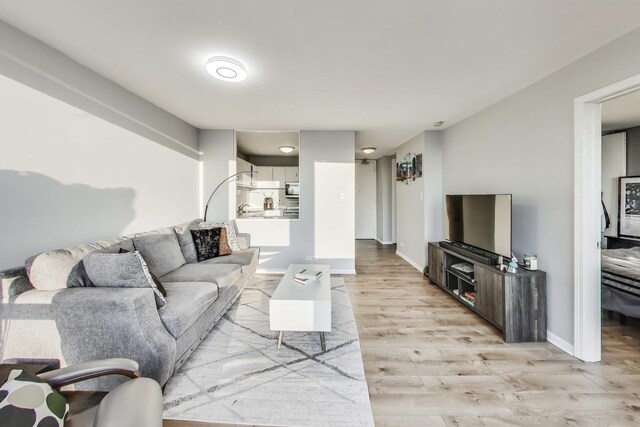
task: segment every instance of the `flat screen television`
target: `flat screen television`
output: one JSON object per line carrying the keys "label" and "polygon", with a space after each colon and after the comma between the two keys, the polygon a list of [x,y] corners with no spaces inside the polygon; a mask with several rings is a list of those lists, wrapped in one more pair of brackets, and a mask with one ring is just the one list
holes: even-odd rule
{"label": "flat screen television", "polygon": [[512,250],[512,238],[511,234],[512,228],[512,194],[497,194],[493,195],[446,195],[446,207],[445,228],[447,232],[446,238],[453,242],[457,242],[510,258]]}

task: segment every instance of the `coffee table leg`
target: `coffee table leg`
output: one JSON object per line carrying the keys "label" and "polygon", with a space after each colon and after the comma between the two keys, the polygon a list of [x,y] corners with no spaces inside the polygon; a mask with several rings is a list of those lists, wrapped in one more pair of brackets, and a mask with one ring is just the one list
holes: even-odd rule
{"label": "coffee table leg", "polygon": [[320,336],[321,346],[322,351],[326,351],[325,337],[324,332],[320,332]]}
{"label": "coffee table leg", "polygon": [[279,334],[278,339],[278,343],[277,348],[280,349],[282,344],[284,331],[280,331]]}

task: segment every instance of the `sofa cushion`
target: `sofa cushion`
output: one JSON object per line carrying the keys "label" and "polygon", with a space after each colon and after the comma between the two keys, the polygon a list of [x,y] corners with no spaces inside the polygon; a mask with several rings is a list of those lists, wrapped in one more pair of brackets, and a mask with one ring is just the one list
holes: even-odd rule
{"label": "sofa cushion", "polygon": [[147,263],[151,272],[160,277],[183,266],[186,262],[179,245],[177,237],[172,228],[169,233],[147,234],[137,236],[133,238],[134,247],[142,256]]}
{"label": "sofa cushion", "polygon": [[199,229],[199,225],[202,221],[201,219],[197,219],[192,221],[178,225],[174,229],[176,234],[183,254],[187,263],[193,263],[197,262],[197,255],[193,239],[190,230]]}
{"label": "sofa cushion", "polygon": [[88,244],[78,245],[69,248],[45,252],[27,259],[25,263],[30,282],[37,290],[54,290],[69,287],[76,287],[93,286],[85,271],[82,260],[86,255],[94,252],[109,253],[117,253],[122,248],[133,251],[133,244],[129,238],[119,238],[113,240],[93,242]]}
{"label": "sofa cushion", "polygon": [[212,282],[218,284],[221,288],[226,287],[235,282],[241,277],[241,266],[233,264],[209,265],[201,263],[195,264],[186,264],[174,271],[165,275],[160,278],[164,285],[169,282]]}
{"label": "sofa cushion", "polygon": [[164,284],[167,291],[167,307],[158,313],[164,325],[174,338],[180,337],[216,300],[219,294],[218,287],[215,283],[207,282],[169,282]]}
{"label": "sofa cushion", "polygon": [[161,309],[166,307],[166,301],[163,295],[154,282],[145,262],[138,252],[133,252],[113,254],[97,253],[93,253],[86,256],[83,261],[86,271],[93,284],[97,287],[132,288],[152,288],[154,293],[157,307]]}
{"label": "sofa cushion", "polygon": [[236,264],[242,266],[243,270],[250,269],[254,271],[257,269],[259,254],[259,248],[250,248],[243,250],[235,251],[229,256],[213,258],[202,262],[199,264],[213,265]]}

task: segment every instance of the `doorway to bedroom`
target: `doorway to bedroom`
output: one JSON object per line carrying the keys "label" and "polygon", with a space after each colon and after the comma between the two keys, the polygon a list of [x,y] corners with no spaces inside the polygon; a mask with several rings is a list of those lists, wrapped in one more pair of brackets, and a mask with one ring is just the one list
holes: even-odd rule
{"label": "doorway to bedroom", "polygon": [[635,355],[640,351],[640,75],[576,99],[575,104],[576,137],[575,146],[575,262],[574,266],[575,306],[574,355],[584,361],[615,360],[633,355],[620,353],[618,349],[630,347]]}

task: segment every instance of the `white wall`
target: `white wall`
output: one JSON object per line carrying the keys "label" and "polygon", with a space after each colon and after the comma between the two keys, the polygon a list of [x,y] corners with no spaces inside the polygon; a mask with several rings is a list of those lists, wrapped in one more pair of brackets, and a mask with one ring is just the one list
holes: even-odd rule
{"label": "white wall", "polygon": [[383,244],[391,244],[393,239],[392,232],[392,183],[395,187],[395,183],[392,179],[392,164],[390,156],[384,156],[376,160],[376,167],[377,213],[377,226],[376,239]]}
{"label": "white wall", "polygon": [[[264,271],[283,271],[292,263],[328,263],[334,273],[353,273],[355,269],[355,172],[354,167],[355,131],[300,131],[300,220],[264,219],[238,219],[239,230],[252,234],[252,245],[261,247],[259,270]],[[201,140],[203,151],[207,151],[206,147],[208,136],[216,135],[216,141],[210,144],[221,149],[223,154],[208,157],[203,163],[203,174],[208,177],[209,169],[227,170],[235,142],[225,133],[231,131],[201,131]],[[230,209],[230,200],[222,196],[214,198],[210,208],[221,215]],[[218,144],[227,145],[223,149]]]}
{"label": "white wall", "polygon": [[555,335],[569,343],[573,342],[573,163],[574,112],[573,101],[577,97],[636,74],[640,73],[640,29],[631,32],[504,100],[445,130],[444,159],[444,193],[513,193],[513,249],[520,258],[524,252],[538,254],[539,269],[547,271],[548,329]]}
{"label": "white wall", "polygon": [[0,74],[11,78],[89,113],[155,142],[196,159],[198,158],[198,140],[197,129],[184,121],[78,63],[60,52],[32,37],[0,21]]}
{"label": "white wall", "polygon": [[2,205],[0,214],[0,269],[22,265],[27,257],[43,251],[183,222],[198,217],[198,161],[6,77],[0,76],[0,198]]}
{"label": "white wall", "polygon": [[[425,248],[425,216],[424,193],[424,176],[412,181],[396,181],[396,224],[397,252],[420,270],[426,265]],[[407,153],[422,154],[425,147],[425,133],[423,131],[396,149],[396,157],[399,163]]]}

